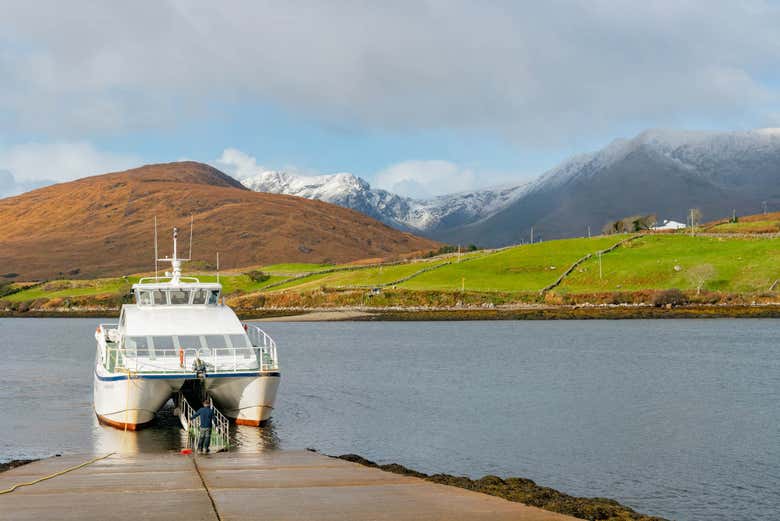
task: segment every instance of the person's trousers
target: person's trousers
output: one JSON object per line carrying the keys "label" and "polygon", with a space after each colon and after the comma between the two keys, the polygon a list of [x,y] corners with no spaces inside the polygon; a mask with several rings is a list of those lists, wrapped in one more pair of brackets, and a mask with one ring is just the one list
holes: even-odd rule
{"label": "person's trousers", "polygon": [[201,428],[198,441],[198,451],[204,451],[209,450],[211,433],[211,428]]}

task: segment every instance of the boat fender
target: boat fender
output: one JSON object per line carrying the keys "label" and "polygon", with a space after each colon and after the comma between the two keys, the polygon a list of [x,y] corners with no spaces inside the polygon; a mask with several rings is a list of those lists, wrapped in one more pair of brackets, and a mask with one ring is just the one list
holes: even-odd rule
{"label": "boat fender", "polygon": [[183,368],[184,366],[184,351],[181,347],[179,350],[179,357],[180,367]]}
{"label": "boat fender", "polygon": [[243,326],[246,333],[248,330],[248,326],[247,324],[243,324]]}

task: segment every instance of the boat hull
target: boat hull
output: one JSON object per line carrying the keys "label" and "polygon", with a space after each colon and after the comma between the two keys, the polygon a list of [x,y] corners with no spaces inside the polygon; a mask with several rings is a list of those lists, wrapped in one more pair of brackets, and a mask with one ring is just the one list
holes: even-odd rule
{"label": "boat hull", "polygon": [[170,379],[149,379],[141,377],[133,377],[129,378],[125,375],[113,376],[105,376],[95,373],[94,380],[94,406],[97,417],[103,423],[120,429],[137,430],[150,424],[154,419],[157,412],[168,400],[171,396],[184,383],[184,378]]}
{"label": "boat hull", "polygon": [[[123,374],[99,374],[96,370],[94,378],[94,409],[100,423],[124,430],[138,430],[150,424],[154,419],[157,412],[172,396],[180,390],[185,381],[194,379],[196,375],[164,376],[134,375],[129,377]],[[255,373],[231,375],[227,374],[206,375],[204,382],[206,390],[213,399],[216,406],[231,420],[241,425],[260,426],[271,417],[280,378],[278,373]]]}
{"label": "boat hull", "polygon": [[215,404],[225,416],[240,425],[261,426],[270,418],[272,414],[280,380],[279,372],[261,373],[254,376],[227,377],[213,378],[207,382],[207,389]]}

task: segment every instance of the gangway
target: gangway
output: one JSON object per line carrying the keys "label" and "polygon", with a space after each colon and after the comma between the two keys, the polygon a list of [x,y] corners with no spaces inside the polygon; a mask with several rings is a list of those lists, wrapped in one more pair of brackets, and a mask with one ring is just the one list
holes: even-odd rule
{"label": "gangway", "polygon": [[[180,391],[178,395],[178,404],[179,418],[182,426],[187,433],[187,448],[196,449],[201,430],[199,420],[193,421],[190,420],[196,411],[188,402],[183,392]],[[211,432],[210,449],[216,452],[228,450],[230,446],[229,427],[229,420],[213,405],[213,400],[209,399],[213,413],[213,420]]]}

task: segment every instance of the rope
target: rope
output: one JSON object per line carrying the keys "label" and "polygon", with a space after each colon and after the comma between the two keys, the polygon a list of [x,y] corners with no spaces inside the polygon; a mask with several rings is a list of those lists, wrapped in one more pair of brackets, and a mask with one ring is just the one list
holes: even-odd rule
{"label": "rope", "polygon": [[96,457],[80,464],[37,479],[32,481],[16,484],[9,488],[8,489],[0,490],[0,495],[10,493],[21,487],[34,485],[41,482],[87,466],[116,454],[115,451],[102,456]]}
{"label": "rope", "polygon": [[[116,452],[111,452],[102,456],[96,457],[77,465],[34,480],[29,482],[16,484],[9,488],[0,491],[0,495],[10,493],[21,487],[27,486],[31,486],[36,484],[87,466],[116,454]],[[126,434],[128,426],[129,401],[130,391],[130,384],[134,385],[132,371],[125,369],[128,378],[127,383],[128,381],[126,396],[125,423],[121,449],[124,450],[127,438]]]}

